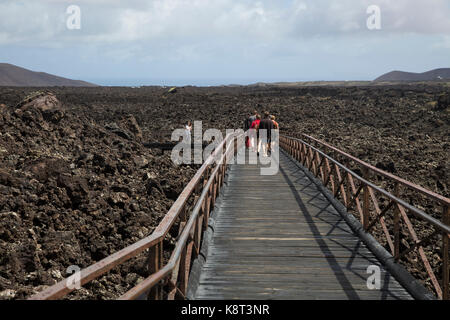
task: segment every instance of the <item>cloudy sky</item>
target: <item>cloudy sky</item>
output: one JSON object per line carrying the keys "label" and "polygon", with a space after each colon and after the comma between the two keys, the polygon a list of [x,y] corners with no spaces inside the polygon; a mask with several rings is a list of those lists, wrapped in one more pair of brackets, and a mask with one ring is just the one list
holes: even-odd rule
{"label": "cloudy sky", "polygon": [[[71,78],[86,80],[105,85],[180,84],[208,85],[265,81],[357,80],[371,80],[384,73],[393,70],[421,72],[440,67],[450,67],[450,0],[444,0],[177,0],[0,0],[0,62],[7,62],[37,71],[43,71]],[[373,4],[380,8],[381,30],[371,30],[367,27],[368,9]],[[68,29],[67,20],[74,23],[66,9],[71,5],[77,5],[81,11],[80,29]]]}

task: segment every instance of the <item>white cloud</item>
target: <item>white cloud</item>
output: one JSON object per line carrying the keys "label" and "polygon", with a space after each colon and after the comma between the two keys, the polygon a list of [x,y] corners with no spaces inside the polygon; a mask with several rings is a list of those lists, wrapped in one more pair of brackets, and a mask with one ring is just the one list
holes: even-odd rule
{"label": "white cloud", "polygon": [[[75,2],[67,0],[31,0],[27,1],[3,0],[0,4],[0,46],[18,45],[53,48],[84,46],[118,61],[133,59],[144,61],[192,61],[222,59],[242,58],[248,61],[272,58],[289,59],[296,55],[320,49],[331,54],[343,48],[336,48],[337,39],[346,44],[362,40],[363,44],[352,46],[351,55],[368,49],[363,45],[373,40],[406,34],[438,35],[450,37],[450,1],[446,0],[259,0],[127,0],[79,0]],[[366,28],[367,10],[368,5],[377,5],[381,7],[382,31],[372,32]],[[80,6],[82,15],[81,30],[66,30],[67,6],[75,3]],[[440,48],[448,48],[448,39],[441,43]]]}
{"label": "white cloud", "polygon": [[397,0],[393,1],[387,0],[372,1],[381,7],[384,22],[383,24],[387,31],[403,32],[410,33],[423,33],[450,34],[450,1],[446,0],[429,0],[425,1],[419,0]]}
{"label": "white cloud", "polygon": [[396,33],[425,33],[450,34],[450,2],[446,0],[352,0],[297,0],[287,1],[271,0],[261,1],[239,0],[163,0],[141,1],[136,0],[122,1],[117,0],[113,1],[100,0],[94,1],[80,0],[76,2],[82,9],[82,30],[75,32],[68,31],[65,27],[65,8],[73,1],[42,0],[28,1],[3,0],[0,6],[0,33],[8,35],[1,38],[2,43],[52,42],[77,41],[98,44],[116,42],[160,40],[166,38],[179,38],[186,37],[202,41],[209,38],[224,37],[232,37],[236,39],[261,40],[294,36],[303,37],[347,35],[357,35],[362,32],[366,32],[365,23],[367,17],[366,8],[373,3],[381,7],[383,32]]}

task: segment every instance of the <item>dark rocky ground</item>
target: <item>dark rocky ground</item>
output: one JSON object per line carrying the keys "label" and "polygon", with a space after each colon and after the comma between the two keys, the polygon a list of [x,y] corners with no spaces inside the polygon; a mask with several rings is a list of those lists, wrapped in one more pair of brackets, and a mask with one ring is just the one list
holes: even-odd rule
{"label": "dark rocky ground", "polygon": [[[44,108],[32,105],[16,105],[37,88],[0,88],[0,161],[0,299],[23,298],[67,276],[66,270],[69,265],[87,266],[151,233],[195,171],[194,167],[173,165],[168,154],[160,155],[159,151],[144,148],[141,142],[169,140],[171,130],[182,127],[187,120],[203,120],[203,128],[241,128],[244,118],[254,109],[267,110],[276,115],[284,133],[292,135],[307,133],[326,141],[370,163],[445,196],[449,196],[449,181],[450,113],[447,86],[405,85],[384,87],[317,87],[301,88],[261,87],[179,88],[175,94],[167,94],[167,88],[50,88],[62,105],[50,99]],[[146,275],[142,256],[94,282],[69,297],[73,298],[108,299],[117,297]],[[416,276],[426,279],[422,270],[416,269]]]}

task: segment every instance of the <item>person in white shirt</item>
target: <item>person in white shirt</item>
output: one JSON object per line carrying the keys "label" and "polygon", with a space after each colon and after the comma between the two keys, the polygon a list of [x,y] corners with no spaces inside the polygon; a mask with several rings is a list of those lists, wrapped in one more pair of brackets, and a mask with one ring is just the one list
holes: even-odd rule
{"label": "person in white shirt", "polygon": [[191,121],[188,121],[185,127],[185,142],[189,144],[191,144],[191,136],[192,126]]}

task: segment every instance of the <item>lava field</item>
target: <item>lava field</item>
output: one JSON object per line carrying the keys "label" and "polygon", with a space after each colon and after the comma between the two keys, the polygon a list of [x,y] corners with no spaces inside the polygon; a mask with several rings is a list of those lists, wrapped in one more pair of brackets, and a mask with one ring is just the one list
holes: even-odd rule
{"label": "lava field", "polygon": [[[161,87],[123,88],[114,87],[80,88],[0,88],[0,299],[23,299],[65,278],[67,267],[74,265],[84,268],[150,234],[199,167],[172,164],[169,153],[143,147],[145,142],[169,142],[172,130],[183,127],[187,121],[203,121],[203,130],[210,128],[227,129],[242,128],[246,117],[255,109],[261,112],[266,110],[276,115],[282,134],[294,136],[306,133],[329,143],[369,163],[449,198],[450,102],[450,88],[440,85],[406,85],[347,87],[283,87],[279,86],[217,87],[205,88],[181,87],[171,93]],[[134,259],[70,295],[70,299],[115,299],[146,277],[145,256]],[[52,92],[41,98],[42,104],[24,98],[38,90]],[[164,248],[171,249],[170,243]]]}

